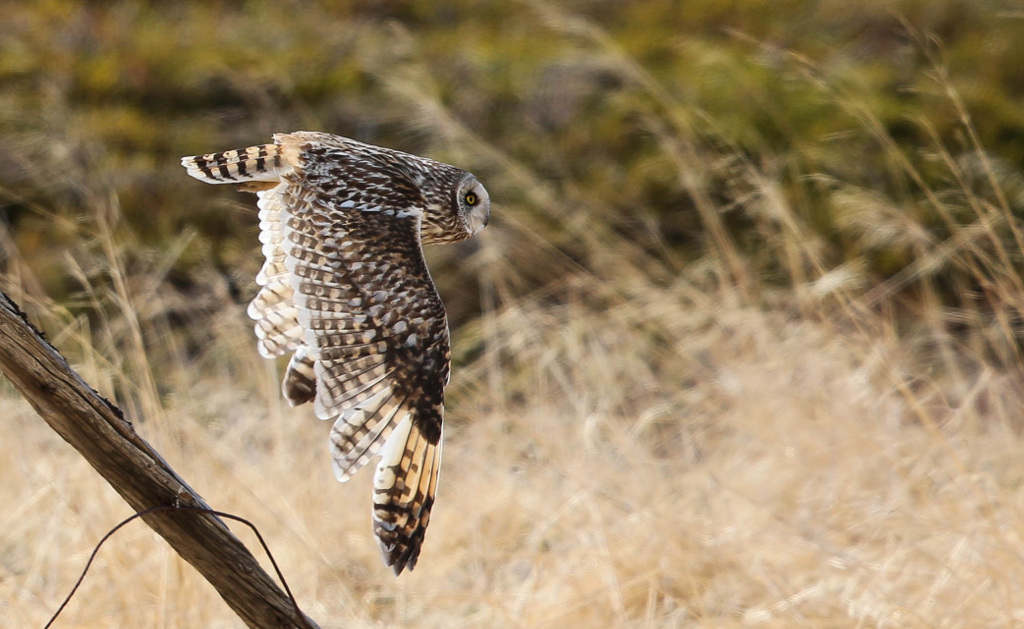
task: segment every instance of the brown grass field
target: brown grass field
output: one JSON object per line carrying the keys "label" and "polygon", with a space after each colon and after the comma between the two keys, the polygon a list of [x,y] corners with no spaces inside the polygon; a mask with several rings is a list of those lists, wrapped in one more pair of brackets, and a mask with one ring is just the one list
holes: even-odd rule
{"label": "brown grass field", "polygon": [[[687,87],[672,82],[664,50],[646,50],[628,28],[585,2],[564,10],[522,1],[491,39],[363,7],[351,33],[369,88],[340,71],[325,91],[260,89],[303,61],[244,59],[235,105],[168,113],[165,127],[141,121],[124,96],[90,99],[61,77],[31,85],[34,100],[0,97],[6,158],[0,160],[2,285],[89,383],[121,404],[140,432],[211,505],[256,523],[304,610],[323,627],[665,628],[784,627],[970,628],[1024,626],[1024,359],[1021,354],[1024,182],[1013,146],[998,143],[964,69],[929,54],[921,3],[902,3],[904,22],[869,2],[860,3],[909,33],[903,45],[921,54],[909,76],[927,108],[892,114],[865,84],[876,70],[850,77],[824,46],[759,32],[755,12],[723,17],[706,2],[691,5],[728,35],[717,44],[681,37],[674,54],[706,64]],[[263,141],[269,133],[302,127],[329,129],[456,163],[478,173],[495,198],[491,226],[467,244],[426,251],[453,320],[454,368],[447,399],[444,459],[437,501],[418,566],[397,580],[382,563],[369,525],[371,470],[342,485],[331,476],[326,425],[307,408],[289,409],[277,392],[282,365],[260,359],[244,311],[260,261],[251,196],[192,183],[177,165],[177,156]],[[4,380],[0,385],[0,627],[42,627],[66,595],[100,537],[132,511]],[[209,585],[139,521],[107,543],[57,627],[241,627]],[[89,9],[89,20],[61,15],[63,3],[42,3],[7,22],[26,56],[71,45],[51,35],[73,22],[111,38],[111,47],[160,57],[161,43],[143,46],[131,37],[160,39],[164,8]],[[267,2],[248,12],[214,5],[174,10],[179,30],[206,68],[230,67],[214,39],[237,41],[271,23],[292,24],[290,34],[328,36],[321,16],[295,17]],[[485,60],[501,42],[522,57],[492,66],[480,100],[460,99],[445,71],[453,33]],[[748,65],[786,77],[785,97],[752,89],[750,112],[686,90],[758,77],[723,71]],[[547,75],[523,70],[528,61],[556,69],[577,100],[521,91]],[[781,131],[762,134],[743,120],[765,110]],[[18,81],[27,64],[8,55],[0,80]],[[615,88],[582,89],[595,66]],[[102,83],[101,62],[67,70]],[[372,44],[388,28],[400,50]],[[379,125],[333,127],[345,115]],[[251,532],[231,525],[261,559]],[[357,99],[320,97],[361,88]],[[1021,16],[999,14],[1022,34]],[[480,76],[467,60],[463,76]]]}

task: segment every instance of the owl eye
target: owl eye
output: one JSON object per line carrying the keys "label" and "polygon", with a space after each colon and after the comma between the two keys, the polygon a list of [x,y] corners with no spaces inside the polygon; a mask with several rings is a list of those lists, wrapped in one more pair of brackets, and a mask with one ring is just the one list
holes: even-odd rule
{"label": "owl eye", "polygon": [[479,200],[478,196],[474,193],[470,192],[465,195],[464,199],[467,205],[471,206],[475,206]]}

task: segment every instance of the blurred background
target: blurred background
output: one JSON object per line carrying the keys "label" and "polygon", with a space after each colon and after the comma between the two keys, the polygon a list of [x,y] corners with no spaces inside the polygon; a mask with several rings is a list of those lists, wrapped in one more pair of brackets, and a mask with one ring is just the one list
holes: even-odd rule
{"label": "blurred background", "polygon": [[[481,2],[81,2],[44,0],[6,5],[0,25],[0,284],[93,386],[123,407],[139,430],[212,505],[257,523],[303,607],[323,627],[1005,627],[1024,622],[1024,510],[1022,309],[1024,305],[1024,8],[1016,1],[593,0]],[[382,564],[370,530],[370,472],[342,486],[333,480],[326,443],[329,426],[281,402],[277,385],[284,365],[259,359],[245,308],[261,263],[254,196],[188,179],[179,157],[267,142],[273,132],[323,130],[452,163],[475,173],[492,194],[492,224],[474,240],[425,252],[452,322],[454,365],[447,401],[444,465],[430,530],[416,570],[396,580]],[[41,626],[59,605],[100,536],[131,511],[5,382],[0,383],[0,614],[13,626]],[[140,522],[107,545],[59,626],[227,627],[240,625],[215,592]]]}

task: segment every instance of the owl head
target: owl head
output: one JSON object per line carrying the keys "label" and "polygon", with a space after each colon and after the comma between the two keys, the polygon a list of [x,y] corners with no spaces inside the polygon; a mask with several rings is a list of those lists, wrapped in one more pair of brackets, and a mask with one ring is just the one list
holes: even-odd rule
{"label": "owl head", "polygon": [[427,192],[428,204],[421,228],[421,239],[424,244],[436,244],[457,242],[473,236],[488,224],[490,213],[490,199],[487,190],[472,174],[458,170],[457,175],[448,180],[445,193],[435,195]]}
{"label": "owl head", "polygon": [[487,190],[472,174],[467,173],[455,188],[453,195],[453,205],[464,223],[468,236],[474,235],[485,227],[489,221],[490,209],[490,199]]}

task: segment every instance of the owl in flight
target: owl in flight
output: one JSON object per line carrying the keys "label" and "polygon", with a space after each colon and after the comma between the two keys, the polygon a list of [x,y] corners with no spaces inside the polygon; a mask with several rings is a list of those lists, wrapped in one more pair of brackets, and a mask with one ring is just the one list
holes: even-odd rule
{"label": "owl in flight", "polygon": [[261,355],[269,359],[291,353],[281,389],[292,406],[312,401],[317,418],[335,420],[329,437],[336,478],[345,482],[375,455],[381,456],[374,475],[373,527],[385,561],[397,575],[416,564],[434,500],[440,462],[444,395],[450,372],[449,332],[444,307],[426,267],[421,245],[458,242],[477,233],[489,222],[489,194],[471,173],[443,163],[325,133],[274,134],[273,143],[181,159],[190,176],[210,184],[233,184],[258,196],[261,247],[266,260],[255,281],[261,288],[249,306]]}

